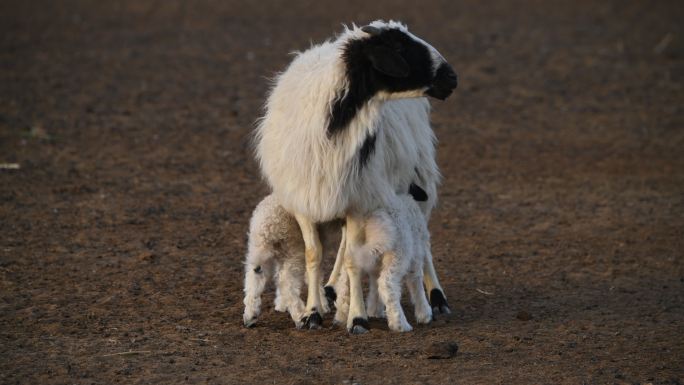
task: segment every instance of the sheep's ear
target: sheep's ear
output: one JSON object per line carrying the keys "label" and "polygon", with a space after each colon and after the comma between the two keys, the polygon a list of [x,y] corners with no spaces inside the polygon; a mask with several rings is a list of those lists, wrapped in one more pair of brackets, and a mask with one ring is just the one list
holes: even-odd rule
{"label": "sheep's ear", "polygon": [[372,36],[377,35],[379,35],[381,31],[380,30],[379,28],[369,25],[367,25],[363,27],[362,26],[361,30],[366,33],[367,33]]}
{"label": "sheep's ear", "polygon": [[410,71],[409,65],[404,58],[392,49],[382,46],[377,46],[370,49],[368,53],[368,56],[374,68],[380,72],[392,77],[401,78],[407,77]]}

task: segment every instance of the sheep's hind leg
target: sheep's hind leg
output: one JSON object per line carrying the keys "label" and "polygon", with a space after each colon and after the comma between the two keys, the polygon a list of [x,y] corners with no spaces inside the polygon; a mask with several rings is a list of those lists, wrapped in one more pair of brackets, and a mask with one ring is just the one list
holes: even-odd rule
{"label": "sheep's hind leg", "polygon": [[367,295],[366,307],[368,316],[378,318],[385,318],[384,304],[382,302],[379,297],[378,290],[378,271],[374,271],[368,274],[368,279],[369,289]]}
{"label": "sheep's hind leg", "polygon": [[348,215],[346,224],[347,228],[346,242],[347,242],[344,261],[349,280],[349,288],[350,298],[349,313],[347,319],[347,328],[350,333],[355,334],[362,334],[368,332],[370,328],[364,304],[361,271],[356,265],[353,257],[350,253],[350,250],[357,250],[360,239],[361,232],[363,231],[363,221]]}
{"label": "sheep's hind leg", "polygon": [[344,260],[344,256],[346,248],[346,226],[342,226],[341,231],[341,239],[336,258],[333,269],[327,282],[324,288],[325,296],[328,302],[330,308],[332,308],[336,301],[337,297],[336,286],[337,282],[340,277],[340,274],[343,269]]}
{"label": "sheep's hind leg", "polygon": [[427,256],[424,261],[424,274],[423,279],[425,284],[426,290],[429,294],[429,300],[433,313],[450,314],[451,311],[447,302],[446,297],[437,277],[437,275],[433,264],[433,260],[431,252],[429,252],[430,247],[428,244],[428,251]]}
{"label": "sheep's hind leg", "polygon": [[295,261],[289,260],[284,262],[278,275],[277,285],[280,295],[282,305],[286,308],[298,329],[302,328],[305,324],[302,320],[305,312],[305,306],[300,296],[301,286],[303,282],[303,274],[302,267]]}
{"label": "sheep's hind leg", "polygon": [[427,324],[431,322],[433,317],[432,309],[426,297],[421,277],[424,275],[422,269],[419,271],[410,272],[406,275],[405,280],[414,309],[414,314],[417,322],[421,324]]}
{"label": "sheep's hind leg", "polygon": [[296,214],[295,217],[300,227],[305,245],[305,254],[307,282],[308,286],[306,308],[304,315],[301,321],[311,329],[319,329],[322,325],[322,319],[321,315],[322,305],[320,294],[321,276],[321,271],[322,249],[316,224],[312,222],[306,217]]}
{"label": "sheep's hind leg", "polygon": [[261,296],[265,288],[270,271],[270,267],[268,263],[260,265],[254,265],[248,261],[245,267],[245,277],[244,290],[245,296],[243,302],[245,306],[243,317],[243,322],[246,327],[254,327],[261,312]]}
{"label": "sheep's hind leg", "polygon": [[398,273],[397,266],[390,265],[392,260],[396,260],[396,256],[392,253],[388,252],[383,257],[383,267],[378,280],[378,289],[380,297],[385,304],[388,325],[391,330],[403,332],[412,330],[412,326],[408,323],[400,303],[401,295],[401,278]]}

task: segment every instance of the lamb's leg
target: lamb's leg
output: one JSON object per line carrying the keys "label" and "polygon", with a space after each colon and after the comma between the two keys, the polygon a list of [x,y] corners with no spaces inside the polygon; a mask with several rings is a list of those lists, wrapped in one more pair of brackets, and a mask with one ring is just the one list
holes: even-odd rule
{"label": "lamb's leg", "polygon": [[[279,285],[276,285],[276,293],[274,301],[274,310],[279,312],[283,312],[287,311],[287,305],[286,301],[282,298],[281,291]],[[278,280],[280,279],[281,265],[277,260],[273,260],[273,272],[274,279]]]}
{"label": "lamb's leg", "polygon": [[270,272],[270,263],[264,263],[260,265],[256,265],[250,262],[249,256],[245,268],[245,275],[244,290],[245,296],[243,301],[245,308],[243,315],[243,322],[246,327],[251,327],[255,326],[258,317],[261,311],[261,296],[265,288]]}
{"label": "lamb's leg", "polygon": [[[426,290],[429,294],[430,302],[434,313],[450,314],[451,312],[447,302],[446,297],[437,277],[433,262],[432,254],[428,250],[428,254],[424,261],[424,274],[423,279],[425,284]],[[426,248],[430,249],[429,244]]]}
{"label": "lamb's leg", "polygon": [[319,329],[322,325],[322,318],[320,314],[322,310],[320,292],[319,288],[321,284],[321,271],[322,249],[316,224],[312,222],[306,217],[296,214],[295,217],[298,223],[302,233],[305,245],[305,250],[306,272],[308,286],[306,306],[305,314],[302,320],[310,329]]}
{"label": "lamb's leg", "polygon": [[423,273],[422,268],[419,267],[415,270],[410,272],[406,275],[405,280],[414,309],[414,314],[417,322],[423,324],[429,324],[432,320],[432,309],[426,297],[423,287],[422,279]]}
{"label": "lamb's leg", "polygon": [[348,216],[346,221],[347,231],[346,237],[347,242],[344,261],[349,280],[349,287],[350,299],[349,312],[346,325],[349,332],[353,334],[360,334],[368,332],[370,328],[364,304],[361,270],[356,265],[353,257],[350,253],[351,250],[356,250],[360,247],[361,237],[363,229],[363,222],[362,218],[356,218],[352,216]]}
{"label": "lamb's leg", "polygon": [[400,303],[401,297],[401,271],[395,263],[397,256],[392,252],[388,252],[383,255],[383,266],[378,281],[378,289],[380,297],[385,305],[388,324],[389,328],[394,331],[399,331],[403,332],[412,330],[412,326],[408,323]]}
{"label": "lamb's leg", "polygon": [[377,271],[373,271],[368,275],[369,289],[367,295],[366,307],[367,311],[369,317],[381,318],[385,318],[384,306],[379,297],[378,290],[378,286],[377,282],[379,276]]}
{"label": "lamb's leg", "polygon": [[283,263],[279,273],[277,285],[280,295],[281,304],[285,307],[294,321],[297,328],[302,328],[304,325],[303,319],[305,312],[305,306],[300,296],[301,287],[304,279],[302,268],[296,261],[287,260]]}
{"label": "lamb's leg", "polygon": [[339,276],[334,288],[335,288],[337,295],[335,303],[336,310],[333,323],[337,325],[345,325],[348,319],[349,307],[349,284],[346,269],[342,268],[339,273]]}
{"label": "lamb's leg", "polygon": [[335,288],[340,274],[343,269],[345,249],[346,249],[346,226],[342,226],[341,242],[340,243],[337,254],[333,269],[327,282],[324,289],[326,298],[330,307],[335,303],[337,295]]}

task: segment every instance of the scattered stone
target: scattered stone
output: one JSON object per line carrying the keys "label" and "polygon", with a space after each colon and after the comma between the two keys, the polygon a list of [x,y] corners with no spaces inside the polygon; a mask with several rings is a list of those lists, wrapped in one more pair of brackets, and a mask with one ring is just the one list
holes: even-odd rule
{"label": "scattered stone", "polygon": [[428,359],[448,359],[452,358],[456,355],[458,351],[458,347],[457,343],[453,342],[438,342],[433,344],[426,349],[426,354]]}

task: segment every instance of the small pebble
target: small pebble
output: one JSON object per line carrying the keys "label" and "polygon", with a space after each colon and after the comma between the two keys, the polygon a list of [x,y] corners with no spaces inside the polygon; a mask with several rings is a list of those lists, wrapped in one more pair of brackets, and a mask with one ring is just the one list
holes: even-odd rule
{"label": "small pebble", "polygon": [[523,321],[528,321],[532,319],[533,318],[531,314],[526,311],[522,310],[523,311],[519,311],[516,316],[517,319]]}
{"label": "small pebble", "polygon": [[458,345],[454,342],[436,342],[438,343],[433,343],[430,347],[426,349],[426,354],[428,359],[449,359],[453,357],[457,354],[458,350]]}

